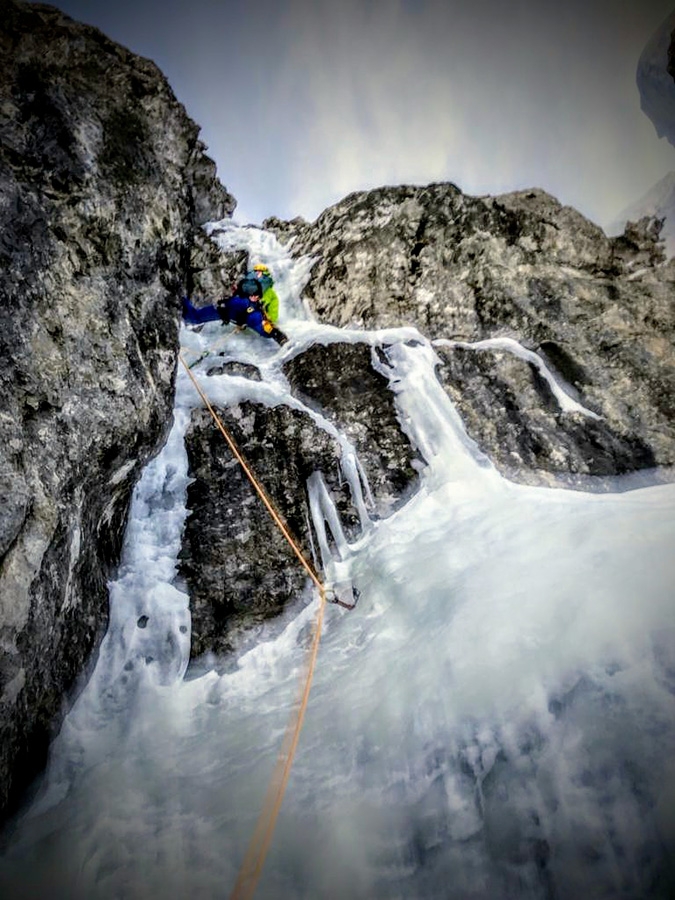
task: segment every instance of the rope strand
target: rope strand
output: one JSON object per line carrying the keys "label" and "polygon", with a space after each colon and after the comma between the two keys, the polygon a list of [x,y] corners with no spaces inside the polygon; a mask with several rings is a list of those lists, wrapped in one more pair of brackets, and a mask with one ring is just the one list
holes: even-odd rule
{"label": "rope strand", "polygon": [[181,362],[208,410],[236,458],[272,517],[308,574],[318,589],[323,591],[323,585],[313,566],[308,561],[279,514],[278,514],[264,488],[258,481],[212,406],[183,357],[179,355]]}
{"label": "rope strand", "polygon": [[313,678],[320,640],[326,601],[326,590],[316,570],[306,558],[287,526],[275,508],[265,489],[258,481],[213,407],[181,354],[179,359],[222,435],[273,519],[311,579],[319,591],[319,607],[314,626],[314,631],[308,657],[306,674],[301,691],[286,729],[285,735],[254,832],[241,865],[237,880],[230,896],[230,900],[250,900],[255,891],[273,835],[277,819],[283,800],[305,715]]}

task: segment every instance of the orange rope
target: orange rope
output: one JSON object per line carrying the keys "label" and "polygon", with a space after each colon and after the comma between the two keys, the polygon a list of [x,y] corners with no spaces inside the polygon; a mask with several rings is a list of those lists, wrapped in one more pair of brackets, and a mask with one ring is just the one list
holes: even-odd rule
{"label": "orange rope", "polygon": [[277,818],[283,799],[304,718],[312,682],[320,638],[325,604],[325,597],[322,591],[320,605],[315,624],[314,633],[303,688],[294,712],[289,722],[284,739],[257,823],[239,872],[237,879],[229,900],[249,900],[254,894],[272,838]]}
{"label": "orange rope", "polygon": [[262,486],[258,481],[233,440],[225,428],[182,356],[179,353],[179,358],[205,405],[238,461],[275,522],[312,580],[320,591],[324,589],[320,579],[312,565],[308,562],[282,519],[275,509],[271,500]]}
{"label": "orange rope", "polygon": [[302,689],[289,722],[258,820],[229,900],[247,900],[253,896],[265,862],[288,781],[305,714],[312,682],[321,634],[326,600],[325,588],[314,568],[305,557],[286,525],[278,514],[265,490],[257,480],[180,353],[179,358],[205,405],[238,461],[275,522],[319,591],[320,601],[307,663],[307,670]]}

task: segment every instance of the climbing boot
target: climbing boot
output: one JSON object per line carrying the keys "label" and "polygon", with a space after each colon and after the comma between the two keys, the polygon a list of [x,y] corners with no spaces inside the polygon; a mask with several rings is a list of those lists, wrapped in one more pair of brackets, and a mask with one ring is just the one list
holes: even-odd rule
{"label": "climbing boot", "polygon": [[270,332],[270,336],[281,346],[287,343],[288,339],[287,335],[282,332],[281,330],[274,326]]}

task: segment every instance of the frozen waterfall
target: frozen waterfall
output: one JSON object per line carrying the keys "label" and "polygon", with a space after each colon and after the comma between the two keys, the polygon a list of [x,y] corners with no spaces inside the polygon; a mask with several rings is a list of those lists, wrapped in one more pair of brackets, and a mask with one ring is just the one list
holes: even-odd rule
{"label": "frozen waterfall", "polygon": [[[390,518],[366,523],[359,541],[343,545],[340,566],[362,593],[356,612],[329,606],[314,685],[291,778],[257,895],[262,900],[437,898],[465,900],[668,897],[675,883],[675,484],[593,493],[518,485],[504,480],[465,433],[460,418],[434,375],[435,350],[411,328],[386,331],[400,421],[426,463],[418,492]],[[190,641],[189,599],[175,579],[189,473],[182,435],[199,398],[184,372],[179,371],[173,429],[161,454],[148,465],[135,492],[120,570],[110,589],[111,621],[93,674],[64,723],[38,794],[7,835],[0,867],[2,896],[83,900],[228,897],[256,820],[295,694],[316,599],[309,591],[268,628],[267,636],[219,674],[214,670],[185,679]],[[260,366],[262,383],[194,370],[210,400],[221,405],[247,397],[265,403],[292,402],[280,368],[285,354],[318,340],[380,341],[385,334],[333,330],[312,321],[299,299],[311,262],[292,260],[269,233],[223,225],[213,231],[225,247],[245,246],[274,269],[284,312],[281,325],[294,339],[282,350],[245,333],[228,338],[227,354]],[[185,350],[197,353],[221,332],[215,323],[199,333],[183,332]]]}

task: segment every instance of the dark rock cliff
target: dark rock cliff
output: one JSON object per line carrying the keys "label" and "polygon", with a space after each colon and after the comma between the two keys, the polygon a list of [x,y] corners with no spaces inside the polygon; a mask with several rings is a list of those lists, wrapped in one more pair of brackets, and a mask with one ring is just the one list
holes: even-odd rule
{"label": "dark rock cliff", "polygon": [[[335,325],[371,328],[413,323],[430,339],[449,339],[438,345],[440,379],[460,408],[471,435],[506,474],[529,480],[546,480],[551,474],[571,479],[591,474],[613,474],[675,463],[675,326],[675,263],[665,265],[658,224],[648,220],[629,224],[623,236],[609,240],[600,228],[539,189],[492,197],[469,197],[449,183],[421,187],[394,187],[353,194],[324,212],[315,222],[268,220],[265,224],[298,255],[307,254],[316,259],[305,294],[320,319]],[[540,357],[574,398],[593,415],[562,411],[536,366],[501,349],[474,350],[467,345],[495,337],[512,338]]]}
{"label": "dark rock cliff", "polygon": [[[371,518],[390,513],[416,485],[415,453],[398,422],[387,374],[386,348],[340,342],[313,346],[289,359],[283,368],[295,397],[318,417],[283,404],[270,408],[250,400],[217,412],[307,557],[321,571],[317,536],[313,529],[308,490],[310,480],[322,477],[341,520],[341,528],[349,541],[358,537],[361,530],[358,503],[346,471],[343,446],[328,429],[334,425],[357,452],[370,493],[360,476],[356,490],[365,496]],[[195,409],[186,441],[192,482],[188,490],[188,516],[181,554],[181,572],[188,585],[191,601],[193,659],[210,652],[221,654],[233,648],[260,621],[280,612],[293,596],[299,595],[308,577],[261,502],[207,411]],[[256,378],[256,372],[228,364],[212,368],[216,375]]]}
{"label": "dark rock cliff", "polygon": [[191,280],[191,261],[200,254],[199,224],[230,214],[235,204],[216,179],[214,167],[198,138],[198,128],[187,116],[156,66],[48,6],[1,0],[0,9],[0,336],[2,351],[0,409],[0,811],[8,809],[41,764],[64,701],[104,630],[107,605],[106,582],[119,554],[130,494],[145,461],[159,447],[171,416],[180,295]]}

